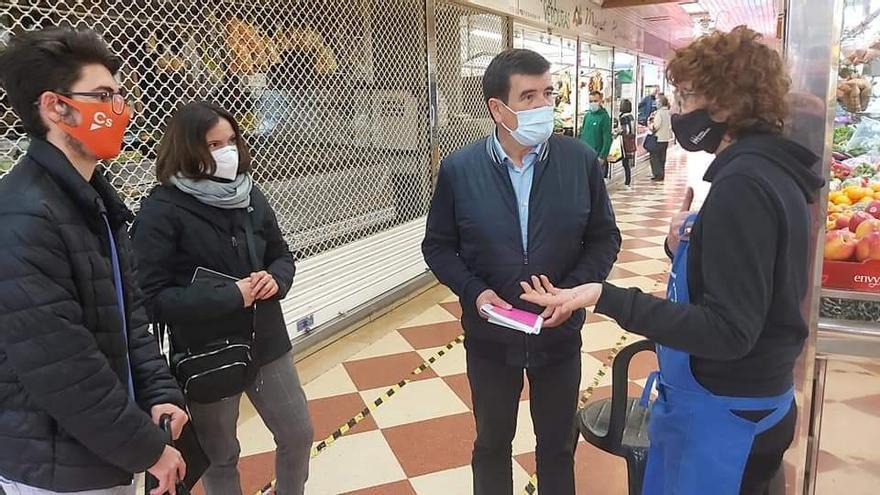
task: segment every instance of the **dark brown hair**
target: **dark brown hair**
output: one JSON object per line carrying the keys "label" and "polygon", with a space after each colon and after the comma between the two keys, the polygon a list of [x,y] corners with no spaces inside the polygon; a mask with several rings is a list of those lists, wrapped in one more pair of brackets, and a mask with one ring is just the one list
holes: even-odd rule
{"label": "dark brown hair", "polygon": [[114,55],[100,36],[92,30],[76,30],[64,27],[53,27],[23,33],[15,36],[0,56],[0,77],[9,102],[29,135],[44,139],[48,130],[41,117],[38,101],[44,92],[67,92],[81,77],[82,67],[93,64],[103,65],[114,77],[120,69],[121,59]]}
{"label": "dark brown hair", "polygon": [[482,84],[484,99],[487,104],[490,99],[497,99],[507,104],[509,95],[511,76],[520,75],[538,76],[547,73],[551,67],[549,62],[541,55],[533,51],[525,49],[509,49],[496,56],[490,63],[483,75]]}
{"label": "dark brown hair", "polygon": [[156,169],[156,175],[159,182],[168,183],[169,179],[178,174],[191,179],[205,179],[211,177],[216,169],[216,164],[209,149],[206,139],[207,133],[223,119],[229,122],[235,133],[239,159],[238,174],[251,171],[251,158],[246,145],[242,139],[239,125],[231,114],[213,103],[203,102],[193,102],[182,107],[172,117],[160,143]]}
{"label": "dark brown hair", "polygon": [[789,91],[791,83],[784,63],[779,53],[761,42],[761,35],[745,26],[739,26],[728,33],[716,32],[702,36],[690,44],[677,50],[666,71],[669,81],[676,87],[688,82],[696,95],[707,99],[710,111],[725,110],[731,112],[727,122],[731,135],[736,138],[752,132],[781,132],[788,110],[785,97]]}

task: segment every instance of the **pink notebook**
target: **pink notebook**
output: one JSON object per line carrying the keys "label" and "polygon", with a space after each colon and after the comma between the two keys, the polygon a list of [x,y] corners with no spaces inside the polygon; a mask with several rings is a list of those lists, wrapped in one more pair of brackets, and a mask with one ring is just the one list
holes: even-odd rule
{"label": "pink notebook", "polygon": [[536,335],[540,334],[544,319],[539,315],[515,308],[507,310],[488,304],[481,307],[481,312],[488,317],[490,323],[529,334]]}

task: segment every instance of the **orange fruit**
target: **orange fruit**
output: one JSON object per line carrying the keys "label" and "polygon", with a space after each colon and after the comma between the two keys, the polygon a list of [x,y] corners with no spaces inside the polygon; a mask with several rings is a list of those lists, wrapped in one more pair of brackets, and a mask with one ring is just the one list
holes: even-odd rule
{"label": "orange fruit", "polygon": [[854,203],[853,202],[847,195],[843,195],[835,197],[834,202],[838,205],[843,205],[850,206]]}
{"label": "orange fruit", "polygon": [[872,183],[870,186],[873,192],[878,193],[880,193],[880,183]]}
{"label": "orange fruit", "polygon": [[856,186],[848,186],[845,191],[846,196],[853,202],[857,202],[864,198],[867,192],[864,188]]}

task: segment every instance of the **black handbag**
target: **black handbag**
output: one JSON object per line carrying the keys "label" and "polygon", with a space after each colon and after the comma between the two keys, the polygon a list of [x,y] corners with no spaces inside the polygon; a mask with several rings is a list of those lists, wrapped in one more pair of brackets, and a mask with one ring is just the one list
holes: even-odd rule
{"label": "black handbag", "polygon": [[644,149],[650,153],[656,151],[658,147],[658,139],[656,135],[652,133],[647,135],[644,140],[643,145]]}
{"label": "black handbag", "polygon": [[189,351],[171,354],[171,368],[187,400],[198,403],[208,404],[241,394],[255,379],[256,372],[252,357],[252,346],[253,338],[227,338],[209,343],[195,351]]}
{"label": "black handbag", "polygon": [[[205,404],[216,402],[242,393],[256,379],[257,367],[253,361],[253,348],[256,316],[256,303],[251,308],[250,328],[242,332],[240,337],[224,337],[204,344],[195,349],[186,349],[176,352],[171,338],[170,367],[188,401]],[[250,206],[246,212],[245,226],[247,246],[251,262],[255,271],[260,271],[262,267],[256,256]],[[163,339],[164,327],[159,326],[160,343]]]}

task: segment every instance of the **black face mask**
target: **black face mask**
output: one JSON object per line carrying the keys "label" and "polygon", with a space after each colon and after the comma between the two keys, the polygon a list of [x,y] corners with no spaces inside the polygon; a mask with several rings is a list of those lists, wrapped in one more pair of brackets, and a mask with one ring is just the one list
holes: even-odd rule
{"label": "black face mask", "polygon": [[672,128],[679,143],[685,150],[693,152],[702,151],[714,153],[719,147],[728,127],[726,123],[720,123],[711,119],[709,112],[705,109],[699,109],[688,113],[671,115],[671,122]]}

